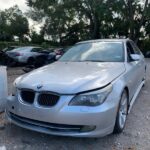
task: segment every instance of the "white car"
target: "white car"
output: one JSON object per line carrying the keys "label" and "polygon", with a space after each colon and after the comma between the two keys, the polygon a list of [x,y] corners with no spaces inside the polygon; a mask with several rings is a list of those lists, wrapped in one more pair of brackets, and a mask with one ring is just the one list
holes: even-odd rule
{"label": "white car", "polygon": [[6,52],[9,57],[13,58],[16,62],[23,63],[33,64],[33,61],[34,63],[36,57],[42,54],[39,52],[42,52],[43,49],[39,47],[18,47],[20,48],[16,48],[10,51]]}
{"label": "white car", "polygon": [[8,95],[7,84],[7,78],[6,67],[2,66],[0,66],[0,112],[4,111],[5,107],[6,100]]}
{"label": "white car", "polygon": [[81,137],[99,137],[107,135],[113,132],[118,133],[122,132],[125,126],[127,116],[130,111],[135,100],[138,94],[145,82],[146,72],[146,66],[143,54],[140,51],[133,41],[126,39],[103,39],[101,40],[86,41],[78,43],[71,48],[56,62],[26,74],[16,79],[14,83],[13,94],[8,98],[7,105],[7,114],[9,119],[15,124],[24,128],[50,134],[57,135]]}

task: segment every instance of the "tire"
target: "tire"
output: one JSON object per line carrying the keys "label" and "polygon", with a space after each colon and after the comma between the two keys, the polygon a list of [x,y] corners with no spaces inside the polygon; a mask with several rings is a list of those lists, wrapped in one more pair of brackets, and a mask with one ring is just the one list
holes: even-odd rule
{"label": "tire", "polygon": [[114,133],[120,133],[124,130],[126,122],[128,111],[128,94],[126,90],[124,90],[121,97],[119,105],[117,114],[116,121],[114,129]]}
{"label": "tire", "polygon": [[28,65],[33,65],[35,63],[35,59],[31,57],[30,57],[27,62]]}
{"label": "tire", "polygon": [[145,86],[146,82],[146,78],[147,67],[145,65],[145,72],[144,76],[143,81],[145,81],[145,83],[143,84],[143,88]]}
{"label": "tire", "polygon": [[41,67],[45,64],[46,60],[46,58],[41,56],[40,56],[36,58],[35,62],[34,66],[35,64],[35,68],[37,68]]}

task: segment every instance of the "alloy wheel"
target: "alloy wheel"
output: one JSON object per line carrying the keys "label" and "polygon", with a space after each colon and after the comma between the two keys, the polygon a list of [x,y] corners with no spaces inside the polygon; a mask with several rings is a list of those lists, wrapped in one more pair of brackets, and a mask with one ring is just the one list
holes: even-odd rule
{"label": "alloy wheel", "polygon": [[128,106],[128,101],[127,103],[128,100],[126,92],[124,92],[121,99],[120,103],[119,112],[119,122],[120,128],[122,128],[123,129],[125,125],[127,116]]}

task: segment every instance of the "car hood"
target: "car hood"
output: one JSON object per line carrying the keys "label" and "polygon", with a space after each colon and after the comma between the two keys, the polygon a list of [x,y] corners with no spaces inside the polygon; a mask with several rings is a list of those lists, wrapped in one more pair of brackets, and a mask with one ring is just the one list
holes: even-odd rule
{"label": "car hood", "polygon": [[38,91],[38,90],[45,91],[49,91],[64,94],[73,94],[85,91],[92,90],[98,88],[100,88],[110,83],[116,78],[122,74],[125,70],[125,68],[124,63],[120,63],[116,62],[115,63],[95,62],[59,62],[59,61],[49,65],[45,66],[39,69],[33,71],[20,77],[16,80],[17,87],[19,88],[23,88],[32,89]]}

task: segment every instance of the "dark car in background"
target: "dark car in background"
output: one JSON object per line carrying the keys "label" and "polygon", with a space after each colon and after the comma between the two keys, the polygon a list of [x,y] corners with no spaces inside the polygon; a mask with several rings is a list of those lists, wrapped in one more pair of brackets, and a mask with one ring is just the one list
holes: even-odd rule
{"label": "dark car in background", "polygon": [[29,72],[33,70],[48,64],[50,64],[56,61],[67,51],[67,49],[61,48],[56,48],[54,49],[50,48],[50,49],[46,51],[44,51],[40,52],[44,54],[42,55],[40,55],[35,58],[34,64],[30,65],[29,65],[24,68],[23,69],[24,72]]}
{"label": "dark car in background", "polygon": [[51,48],[45,49],[41,47],[27,46],[22,47],[16,46],[10,46],[0,51],[0,63],[10,67],[16,66],[18,64],[26,65],[24,69],[22,69],[26,71],[24,72],[27,72],[34,69],[38,68],[47,64],[53,63],[55,61],[64,54],[67,50],[68,49],[60,48]]}
{"label": "dark car in background", "polygon": [[8,52],[13,50],[14,49],[19,47],[17,46],[10,46],[8,47],[7,47],[0,51],[0,64],[8,66],[10,66],[10,67],[15,65],[16,64],[13,58],[11,57],[7,54]]}

